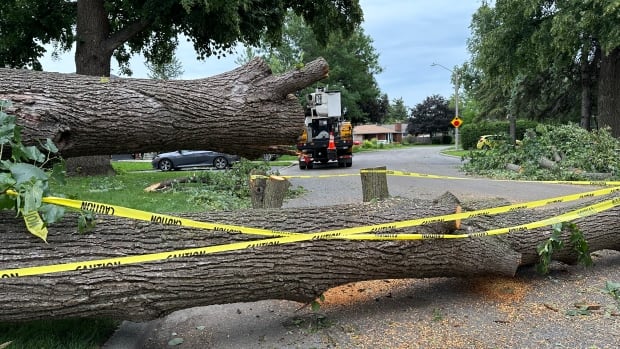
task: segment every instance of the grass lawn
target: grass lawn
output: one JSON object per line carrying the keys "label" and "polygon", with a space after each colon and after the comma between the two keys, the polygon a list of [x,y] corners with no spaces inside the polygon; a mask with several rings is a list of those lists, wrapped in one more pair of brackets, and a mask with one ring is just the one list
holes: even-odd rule
{"label": "grass lawn", "polygon": [[446,150],[442,151],[442,154],[453,156],[462,157],[468,157],[471,151],[472,150]]}
{"label": "grass lawn", "polygon": [[172,212],[188,212],[205,211],[202,205],[195,204],[189,200],[190,196],[187,191],[188,186],[184,186],[184,190],[172,190],[164,192],[145,192],[144,189],[153,184],[166,180],[203,174],[204,171],[174,171],[170,172],[121,172],[117,176],[67,177],[67,184],[63,186],[57,185],[52,185],[52,191],[56,195],[78,200],[92,201],[123,206],[157,213]]}

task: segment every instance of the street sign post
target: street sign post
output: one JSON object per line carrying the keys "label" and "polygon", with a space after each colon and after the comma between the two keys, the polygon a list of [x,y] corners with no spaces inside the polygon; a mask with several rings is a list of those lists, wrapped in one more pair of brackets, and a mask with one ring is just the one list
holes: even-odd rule
{"label": "street sign post", "polygon": [[462,124],[463,123],[462,119],[457,116],[459,115],[457,115],[451,120],[451,124],[455,129],[455,150],[458,150],[459,138],[459,128]]}

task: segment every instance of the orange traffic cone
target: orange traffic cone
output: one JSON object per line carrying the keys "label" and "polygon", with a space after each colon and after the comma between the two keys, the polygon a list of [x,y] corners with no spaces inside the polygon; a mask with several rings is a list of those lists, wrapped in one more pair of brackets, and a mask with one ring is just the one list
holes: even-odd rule
{"label": "orange traffic cone", "polygon": [[336,150],[336,148],[334,138],[333,132],[330,132],[330,136],[327,150]]}

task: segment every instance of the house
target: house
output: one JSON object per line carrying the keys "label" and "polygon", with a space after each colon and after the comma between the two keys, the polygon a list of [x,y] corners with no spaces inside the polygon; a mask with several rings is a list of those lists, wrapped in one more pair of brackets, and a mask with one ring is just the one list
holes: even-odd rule
{"label": "house", "polygon": [[392,132],[392,136],[393,142],[402,143],[402,141],[407,135],[407,131],[408,123],[394,123],[396,124],[391,124],[383,125],[383,127],[390,129]]}
{"label": "house", "polygon": [[385,143],[402,142],[403,137],[406,136],[407,123],[395,123],[397,124],[381,125],[361,125],[353,127],[353,140],[356,141],[362,142],[366,140],[376,139],[380,143]]}

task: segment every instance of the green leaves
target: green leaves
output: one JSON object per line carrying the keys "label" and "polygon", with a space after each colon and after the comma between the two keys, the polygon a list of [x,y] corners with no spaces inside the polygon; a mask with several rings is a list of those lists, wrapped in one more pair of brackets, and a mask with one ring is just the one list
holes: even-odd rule
{"label": "green leaves", "polygon": [[15,180],[17,186],[33,181],[47,181],[48,175],[44,171],[37,167],[30,164],[24,163],[16,163],[4,162],[7,170],[9,170],[11,174]]}
{"label": "green leaves", "polygon": [[551,257],[553,253],[563,247],[563,242],[560,238],[561,233],[562,229],[562,223],[552,225],[553,230],[551,235],[548,240],[541,244],[537,246],[537,250],[540,260],[536,267],[537,271],[542,274],[548,274],[551,261]]}
{"label": "green leaves", "polygon": [[577,253],[577,258],[579,263],[585,266],[592,266],[593,264],[589,250],[588,244],[583,234],[574,223],[570,222],[563,225],[571,232],[570,241],[573,246],[573,250]]}
{"label": "green leaves", "polygon": [[[472,157],[471,161],[463,165],[463,169],[468,172],[506,178],[514,177],[519,179],[538,180],[588,180],[595,179],[598,174],[607,174],[617,177],[620,172],[620,158],[616,152],[620,147],[620,142],[605,128],[589,132],[576,124],[558,125],[552,125],[538,124],[535,129],[526,131],[518,148],[498,147]],[[540,163],[541,158],[554,159],[560,157],[553,168],[542,167]],[[468,136],[475,134],[481,135],[480,130],[464,125],[463,140]],[[522,172],[507,171],[506,166],[507,162],[521,166]],[[518,138],[522,135],[519,131]]]}
{"label": "green leaves", "polygon": [[549,274],[549,268],[553,253],[563,248],[565,244],[561,238],[562,231],[570,231],[570,241],[573,245],[573,249],[577,254],[577,261],[584,266],[591,266],[593,263],[589,251],[588,245],[583,234],[574,223],[570,222],[552,224],[552,233],[548,240],[537,246],[537,250],[540,260],[536,267],[538,272],[542,274]]}
{"label": "green leaves", "polygon": [[18,216],[23,216],[30,232],[44,240],[48,234],[44,226],[60,219],[63,215],[64,209],[57,207],[43,204],[43,197],[49,194],[48,182],[50,178],[63,183],[64,166],[62,162],[54,164],[52,172],[47,172],[41,167],[52,159],[50,155],[58,151],[57,147],[48,139],[40,143],[40,148],[47,151],[48,155],[43,154],[39,148],[31,145],[27,146],[22,144],[19,125],[17,127],[15,117],[3,112],[11,104],[7,101],[0,101],[0,156],[5,155],[4,150],[10,151],[10,158],[6,160],[0,160],[0,209],[10,209],[16,211]]}
{"label": "green leaves", "polygon": [[321,306],[325,301],[325,297],[322,293],[319,297],[311,302],[311,307],[314,312],[316,312],[320,310]]}
{"label": "green leaves", "polygon": [[605,287],[602,291],[607,294],[611,295],[614,299],[614,300],[620,304],[620,283],[613,282],[611,281],[607,281]]}

